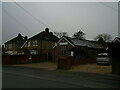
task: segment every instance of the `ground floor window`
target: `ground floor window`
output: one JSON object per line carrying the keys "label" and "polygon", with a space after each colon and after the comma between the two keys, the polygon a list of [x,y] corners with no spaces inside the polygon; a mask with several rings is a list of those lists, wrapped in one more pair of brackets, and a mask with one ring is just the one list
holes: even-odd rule
{"label": "ground floor window", "polygon": [[67,46],[62,46],[61,49],[61,55],[63,56],[67,56],[68,55],[68,51],[66,47]]}
{"label": "ground floor window", "polygon": [[87,54],[85,52],[81,51],[82,52],[75,52],[74,57],[74,58],[78,59],[82,59],[87,58]]}
{"label": "ground floor window", "polygon": [[39,53],[38,52],[37,50],[31,50],[30,53],[31,55],[35,55]]}

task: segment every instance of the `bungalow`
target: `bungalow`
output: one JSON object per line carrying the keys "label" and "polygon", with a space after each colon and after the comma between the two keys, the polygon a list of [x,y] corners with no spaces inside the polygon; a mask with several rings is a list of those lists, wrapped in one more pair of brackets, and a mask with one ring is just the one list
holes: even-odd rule
{"label": "bungalow", "polygon": [[21,50],[21,46],[24,44],[27,39],[27,36],[23,37],[25,36],[22,36],[19,32],[18,36],[6,42],[5,41],[4,53],[12,55],[15,55],[22,54]]}
{"label": "bungalow", "polygon": [[53,44],[59,40],[59,38],[52,34],[54,33],[50,32],[49,33],[49,28],[45,28],[45,31],[43,31],[37,34],[30,38],[25,42],[21,48],[26,51],[25,52],[25,53],[30,55],[34,55],[47,54],[49,58],[50,56],[52,59],[52,47],[55,45]]}
{"label": "bungalow", "polygon": [[63,57],[67,57],[72,56],[74,60],[92,59],[95,60],[97,56],[97,54],[104,51],[105,49],[106,48],[102,46],[102,45],[95,41],[86,40],[73,38],[64,36],[56,43],[55,44],[53,48],[54,50],[54,58],[55,60],[59,60],[59,58]]}

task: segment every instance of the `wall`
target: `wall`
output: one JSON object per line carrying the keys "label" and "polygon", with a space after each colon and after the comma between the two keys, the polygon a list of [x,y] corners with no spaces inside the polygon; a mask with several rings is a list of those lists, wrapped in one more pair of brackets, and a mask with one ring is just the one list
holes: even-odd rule
{"label": "wall", "polygon": [[70,56],[68,57],[61,57],[59,58],[57,63],[58,65],[58,69],[68,69],[73,68],[71,67],[77,65],[86,64],[95,63],[97,61],[95,60],[97,59],[93,58],[79,59],[74,59],[74,58]]}
{"label": "wall", "polygon": [[3,55],[2,58],[2,64],[4,65],[17,64],[28,63],[37,62],[41,62],[46,61],[46,57],[47,59],[46,55],[32,55],[32,59],[30,61],[29,57],[31,56],[27,55]]}

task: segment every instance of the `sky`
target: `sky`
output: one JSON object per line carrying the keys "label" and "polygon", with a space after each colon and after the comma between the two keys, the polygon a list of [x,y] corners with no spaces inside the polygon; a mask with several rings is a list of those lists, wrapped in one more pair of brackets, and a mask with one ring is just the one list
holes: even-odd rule
{"label": "sky", "polygon": [[106,33],[110,34],[114,39],[117,35],[118,37],[118,3],[116,2],[15,2],[5,2],[3,3],[2,4],[2,43],[3,43],[15,37],[20,33],[24,36],[32,37],[33,36],[38,33],[42,31],[47,27],[53,32],[67,32],[69,36],[71,36],[76,32],[79,30],[82,30],[86,35],[85,34],[86,39],[91,40],[99,34]]}

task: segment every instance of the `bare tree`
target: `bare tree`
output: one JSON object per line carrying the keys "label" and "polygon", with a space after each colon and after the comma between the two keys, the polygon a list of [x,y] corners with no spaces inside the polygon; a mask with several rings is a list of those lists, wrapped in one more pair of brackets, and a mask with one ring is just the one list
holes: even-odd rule
{"label": "bare tree", "polygon": [[54,35],[58,37],[59,38],[61,38],[63,36],[68,36],[68,33],[66,32],[54,32]]}
{"label": "bare tree", "polygon": [[93,39],[97,41],[102,37],[105,42],[110,42],[112,38],[112,36],[106,33],[104,34],[100,34]]}
{"label": "bare tree", "polygon": [[86,34],[80,30],[79,31],[74,33],[73,37],[79,39],[85,39],[85,36]]}

